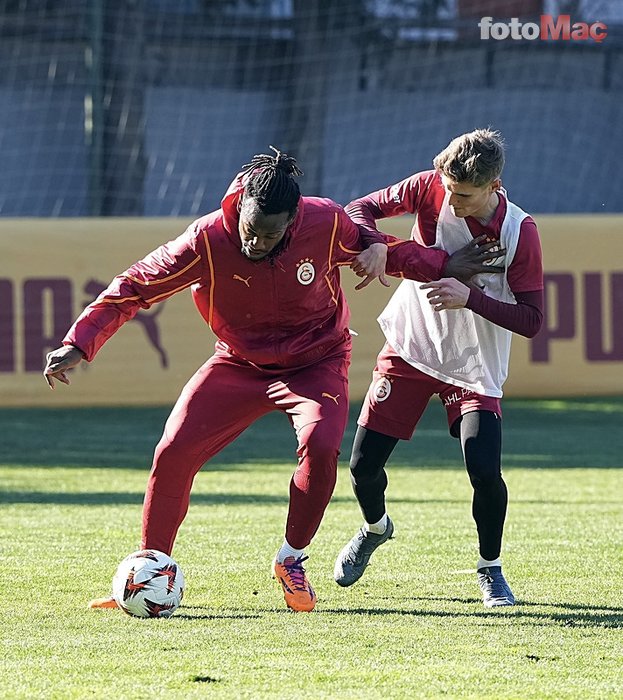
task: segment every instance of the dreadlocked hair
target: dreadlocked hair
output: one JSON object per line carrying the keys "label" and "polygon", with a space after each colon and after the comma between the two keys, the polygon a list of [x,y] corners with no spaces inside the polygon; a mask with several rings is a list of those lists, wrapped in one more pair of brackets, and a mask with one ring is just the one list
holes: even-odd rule
{"label": "dreadlocked hair", "polygon": [[242,170],[246,175],[244,182],[244,196],[253,200],[261,212],[266,215],[281,213],[287,211],[290,215],[296,210],[300,196],[300,189],[294,178],[303,174],[294,158],[270,146],[276,155],[260,154],[254,156],[249,164],[243,165]]}

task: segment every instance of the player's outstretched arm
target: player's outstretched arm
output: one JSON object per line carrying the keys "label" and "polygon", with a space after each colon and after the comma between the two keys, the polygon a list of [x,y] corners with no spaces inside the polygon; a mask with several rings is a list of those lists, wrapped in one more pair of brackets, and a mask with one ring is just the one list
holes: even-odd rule
{"label": "player's outstretched arm", "polygon": [[388,259],[386,271],[388,275],[424,282],[452,277],[468,284],[472,276],[481,273],[502,273],[505,267],[499,267],[491,264],[495,259],[504,255],[506,251],[499,248],[496,242],[486,242],[486,236],[482,235],[451,255],[440,249],[424,246],[413,240],[406,241],[387,236],[389,247]]}
{"label": "player's outstretched arm", "polygon": [[373,238],[370,233],[355,225],[342,208],[336,205],[337,227],[336,245],[332,246],[332,256],[329,265],[343,265],[348,264],[357,276],[364,279],[355,287],[356,291],[364,288],[378,277],[384,286],[389,286],[384,276],[387,257],[387,249],[386,236],[376,230]]}
{"label": "player's outstretched arm", "polygon": [[142,309],[148,309],[155,303],[161,303],[173,295],[197,282],[202,276],[201,236],[198,222],[194,222],[180,237],[163,245],[113,279],[109,285],[92,303],[87,306],[61,341],[66,345],[72,345],[81,349],[86,360],[91,362],[105,342],[125,323],[131,319]]}
{"label": "player's outstretched arm", "polygon": [[51,390],[55,388],[54,381],[55,379],[64,384],[71,384],[66,372],[70,369],[78,365],[84,357],[82,351],[73,345],[64,345],[46,354],[46,365],[43,371],[44,378]]}

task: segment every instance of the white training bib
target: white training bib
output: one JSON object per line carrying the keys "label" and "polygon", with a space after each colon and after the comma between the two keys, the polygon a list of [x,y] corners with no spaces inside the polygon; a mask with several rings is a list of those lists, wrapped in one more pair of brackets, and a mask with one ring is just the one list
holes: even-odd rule
{"label": "white training bib", "polygon": [[[377,320],[389,343],[404,360],[425,373],[448,383],[471,390],[479,394],[495,397],[502,397],[502,387],[507,377],[512,333],[465,308],[434,311],[420,282],[404,279]],[[504,266],[505,272],[480,274],[471,279],[487,296],[509,303],[517,303],[508,284],[507,272],[516,252],[522,221],[527,217],[526,213],[506,199],[508,208],[501,228],[500,245],[507,253],[493,262],[497,266]],[[438,220],[434,248],[442,249],[451,254],[473,240],[465,220],[453,215],[448,203],[449,196],[446,192]],[[498,190],[499,195],[506,198],[505,190]]]}

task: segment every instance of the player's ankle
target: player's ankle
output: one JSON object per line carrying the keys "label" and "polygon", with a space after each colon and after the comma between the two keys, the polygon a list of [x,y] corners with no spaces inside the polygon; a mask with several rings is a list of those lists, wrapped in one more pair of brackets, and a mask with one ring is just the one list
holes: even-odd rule
{"label": "player's ankle", "polygon": [[500,556],[493,560],[488,560],[480,556],[476,567],[478,571],[479,570],[485,568],[495,567],[497,566],[501,567],[502,565]]}
{"label": "player's ankle", "polygon": [[370,523],[364,522],[364,530],[371,533],[376,534],[384,534],[387,528],[388,522],[388,516],[386,512],[379,521],[374,523]]}
{"label": "player's ankle", "polygon": [[292,557],[298,559],[304,556],[304,550],[295,548],[290,545],[285,539],[275,558],[278,563],[283,563],[287,557]]}

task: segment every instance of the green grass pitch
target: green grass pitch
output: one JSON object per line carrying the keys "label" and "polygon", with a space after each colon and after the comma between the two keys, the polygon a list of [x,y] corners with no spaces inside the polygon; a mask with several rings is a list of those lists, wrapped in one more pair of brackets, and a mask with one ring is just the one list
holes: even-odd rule
{"label": "green grass pitch", "polygon": [[484,610],[473,571],[477,556],[475,532],[470,513],[470,486],[461,464],[458,443],[448,437],[441,408],[431,405],[413,442],[399,445],[390,468],[389,509],[396,526],[396,538],[378,551],[364,578],[350,589],[340,589],[332,580],[334,556],[361,523],[346,467],[356,408],[344,443],[337,490],[310,551],[307,571],[320,600],[312,614],[289,613],[268,570],[282,537],[295,442],[284,416],[274,414],[260,421],[197,476],[188,517],[181,528],[174,555],[186,574],[187,588],[184,604],[170,620],[137,620],[116,611],[88,611],[88,599],[108,593],[116,564],[138,545],[142,497],[152,451],[167,413],[167,409],[0,410],[0,544],[2,572],[0,698],[477,698],[621,698],[623,690],[623,398],[597,399],[505,402],[504,467],[510,494],[504,553],[505,570],[519,603],[511,609]]}

